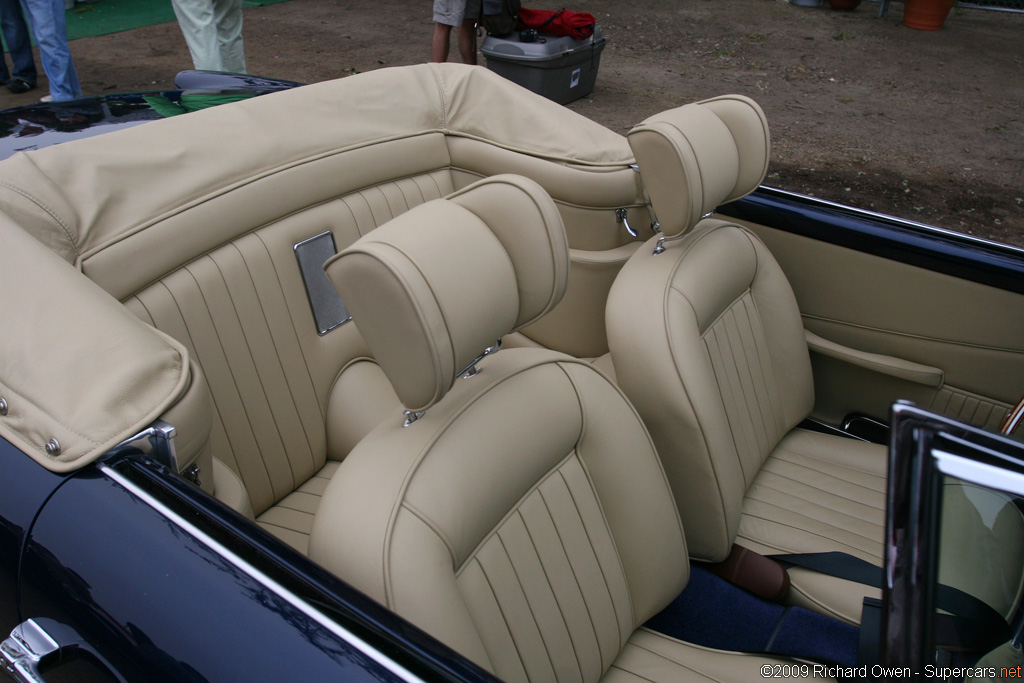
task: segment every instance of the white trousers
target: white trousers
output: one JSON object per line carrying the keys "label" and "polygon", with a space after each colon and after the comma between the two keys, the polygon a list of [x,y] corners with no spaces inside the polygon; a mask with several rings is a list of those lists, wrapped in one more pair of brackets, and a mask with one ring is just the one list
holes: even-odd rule
{"label": "white trousers", "polygon": [[190,51],[195,69],[246,73],[242,34],[242,0],[172,0],[173,8]]}

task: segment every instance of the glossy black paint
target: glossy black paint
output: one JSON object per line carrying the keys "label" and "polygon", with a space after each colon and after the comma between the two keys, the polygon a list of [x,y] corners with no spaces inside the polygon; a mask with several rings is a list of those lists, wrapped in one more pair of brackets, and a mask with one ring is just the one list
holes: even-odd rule
{"label": "glossy black paint", "polygon": [[175,88],[183,90],[198,89],[207,90],[240,89],[275,90],[288,89],[304,85],[299,82],[251,75],[224,72],[197,70],[186,70],[180,72],[175,76],[174,83]]}
{"label": "glossy black paint", "polygon": [[497,681],[489,673],[469,662],[435,639],[378,604],[221,503],[155,463],[138,460],[127,460],[118,467],[119,472],[242,558],[253,563],[272,578],[307,602],[315,605],[329,617],[392,658],[410,671],[426,679],[441,679],[451,681]]}
{"label": "glossy black paint", "polygon": [[349,679],[359,681],[394,681],[394,676],[164,517],[96,469],[91,468],[67,481],[46,505],[32,529],[23,562],[21,597],[23,616],[51,618],[70,626],[110,661],[121,676],[130,681],[217,681],[248,680],[273,681]]}
{"label": "glossy black paint", "polygon": [[20,151],[39,149],[74,140],[98,135],[199,109],[297,87],[301,83],[243,75],[216,72],[184,71],[175,78],[176,89],[80,98],[72,101],[39,103],[0,111],[0,160]]}
{"label": "glossy black paint", "polygon": [[0,641],[22,620],[19,613],[17,595],[19,561],[26,536],[37,513],[51,494],[63,481],[64,477],[47,471],[4,439],[0,438],[0,528]]}
{"label": "glossy black paint", "polygon": [[1024,293],[1024,249],[982,240],[840,205],[763,186],[753,194],[718,208],[721,214],[904,263],[1018,293]]}
{"label": "glossy black paint", "polygon": [[493,681],[481,670],[334,577],[155,462],[142,458],[124,459],[110,468],[228,551],[270,578],[273,588],[260,581],[137,496],[93,465],[71,478],[51,498],[33,526],[23,562],[21,593],[22,618],[49,618],[72,627],[128,681],[191,681],[398,680],[394,674],[284,599],[279,585],[424,680]]}

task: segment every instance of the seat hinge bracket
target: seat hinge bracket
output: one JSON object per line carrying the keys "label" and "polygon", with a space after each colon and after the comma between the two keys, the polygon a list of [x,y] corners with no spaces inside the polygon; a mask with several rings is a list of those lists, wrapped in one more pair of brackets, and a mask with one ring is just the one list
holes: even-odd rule
{"label": "seat hinge bracket", "polygon": [[[176,428],[163,420],[157,420],[149,427],[117,445],[111,450],[111,454],[119,454],[127,449],[136,449],[153,458],[176,473],[180,472],[175,445]],[[197,468],[196,479],[198,479],[198,468]]]}

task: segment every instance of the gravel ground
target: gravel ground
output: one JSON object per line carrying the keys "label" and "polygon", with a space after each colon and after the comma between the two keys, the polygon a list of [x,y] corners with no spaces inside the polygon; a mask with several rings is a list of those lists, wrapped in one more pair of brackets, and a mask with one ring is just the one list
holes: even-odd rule
{"label": "gravel ground", "polygon": [[[594,13],[608,41],[593,94],[568,106],[620,133],[653,113],[698,99],[731,92],[749,95],[763,105],[773,130],[773,158],[766,183],[1024,247],[1024,14],[955,9],[940,32],[917,31],[901,26],[903,3],[893,3],[888,17],[878,18],[878,3],[866,2],[852,12],[794,6],[783,0],[647,0],[630,3],[613,0],[581,0],[569,9]],[[295,0],[244,10],[247,65],[252,73],[308,82],[337,78],[381,67],[417,63],[429,58],[431,30],[430,3],[404,0]],[[170,87],[175,72],[191,65],[179,28],[173,23],[73,41],[71,46],[85,91],[94,94]],[[0,89],[0,109],[34,101],[40,90],[17,96]]]}

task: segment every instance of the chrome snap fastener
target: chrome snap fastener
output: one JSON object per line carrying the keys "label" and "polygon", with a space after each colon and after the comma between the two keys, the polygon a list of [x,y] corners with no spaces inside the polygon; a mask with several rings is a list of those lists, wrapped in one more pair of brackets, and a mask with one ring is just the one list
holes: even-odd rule
{"label": "chrome snap fastener", "polygon": [[51,438],[46,444],[45,447],[46,453],[51,456],[58,456],[61,451],[61,447],[59,443],[55,438]]}
{"label": "chrome snap fastener", "polygon": [[8,413],[8,405],[6,399],[0,397],[0,416],[6,416]]}

